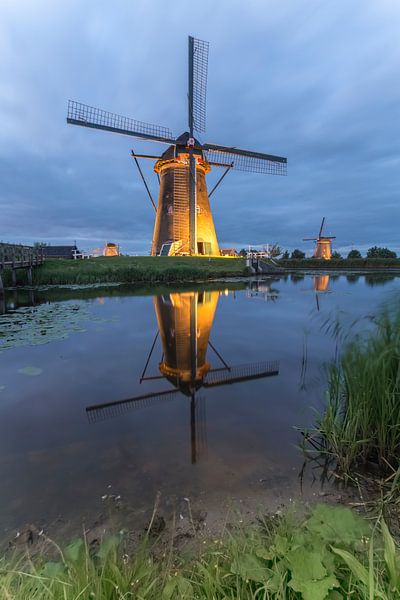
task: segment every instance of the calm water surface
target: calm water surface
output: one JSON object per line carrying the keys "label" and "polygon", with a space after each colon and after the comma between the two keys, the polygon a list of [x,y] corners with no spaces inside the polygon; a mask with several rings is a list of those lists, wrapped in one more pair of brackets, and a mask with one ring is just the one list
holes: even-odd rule
{"label": "calm water surface", "polygon": [[25,522],[50,523],[61,515],[64,520],[80,519],[101,509],[103,495],[120,495],[127,513],[147,509],[159,490],[167,503],[169,498],[188,498],[216,505],[230,497],[244,499],[250,495],[283,502],[301,492],[298,475],[303,459],[296,445],[299,438],[294,426],[311,426],[315,408],[324,405],[324,363],[334,357],[338,344],[328,327],[338,320],[343,331],[366,327],[368,320],[356,321],[372,313],[400,290],[400,278],[381,276],[295,276],[246,282],[227,282],[189,289],[154,289],[154,295],[141,295],[133,288],[119,287],[8,293],[0,310],[0,347],[0,531],[2,536]]}

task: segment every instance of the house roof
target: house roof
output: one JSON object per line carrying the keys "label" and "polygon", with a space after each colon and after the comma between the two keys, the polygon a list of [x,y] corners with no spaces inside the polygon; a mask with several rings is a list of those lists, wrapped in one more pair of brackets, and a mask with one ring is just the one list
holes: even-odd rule
{"label": "house roof", "polygon": [[44,246],[43,249],[44,255],[47,257],[64,257],[68,258],[72,257],[73,251],[78,250],[76,245],[71,245],[69,246]]}

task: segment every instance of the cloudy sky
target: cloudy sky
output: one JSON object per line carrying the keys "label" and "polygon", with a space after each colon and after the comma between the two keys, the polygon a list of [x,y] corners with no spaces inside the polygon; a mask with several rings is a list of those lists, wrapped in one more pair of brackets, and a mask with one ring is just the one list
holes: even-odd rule
{"label": "cloudy sky", "polygon": [[[317,234],[322,215],[326,217],[326,233],[338,236],[336,247],[343,250],[383,244],[400,251],[400,0],[204,0],[200,2],[152,0],[0,0],[0,241],[21,242],[77,243],[86,250],[103,244],[105,240],[119,242],[124,252],[143,254],[150,252],[154,213],[130,156],[131,148],[144,153],[160,153],[165,147],[123,136],[66,125],[67,100],[71,98],[146,122],[168,126],[176,136],[186,130],[187,35],[210,41],[207,111],[207,131],[200,140],[288,156],[288,177],[232,172],[211,199],[220,246],[235,247],[276,242],[286,248],[313,249],[301,237]],[[157,195],[157,181],[150,164],[143,165],[153,191]],[[222,171],[209,174],[209,187]]]}

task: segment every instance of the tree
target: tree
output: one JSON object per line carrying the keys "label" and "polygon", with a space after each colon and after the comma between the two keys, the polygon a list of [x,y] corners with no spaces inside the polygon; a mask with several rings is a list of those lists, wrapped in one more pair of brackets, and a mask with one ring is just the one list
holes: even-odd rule
{"label": "tree", "polygon": [[240,256],[246,257],[247,255],[247,250],[244,248],[242,248],[239,253]]}
{"label": "tree", "polygon": [[291,259],[300,260],[305,258],[305,253],[302,251],[298,249],[294,249],[291,255]]}
{"label": "tree", "polygon": [[331,258],[335,260],[342,259],[342,258],[341,254],[337,251],[334,251],[333,253],[332,251]]}
{"label": "tree", "polygon": [[393,259],[397,258],[397,256],[395,252],[388,249],[389,248],[383,247],[379,247],[375,246],[370,248],[369,248],[367,252],[367,258],[382,258]]}
{"label": "tree", "polygon": [[267,251],[269,258],[276,258],[282,254],[282,251],[278,244],[272,244],[270,245],[267,246],[269,247],[265,247],[266,252]]}
{"label": "tree", "polygon": [[362,258],[362,256],[359,250],[355,249],[353,249],[348,253],[347,258],[348,259],[358,259]]}
{"label": "tree", "polygon": [[282,254],[281,259],[286,260],[290,259],[289,258],[289,253],[286,249]]}

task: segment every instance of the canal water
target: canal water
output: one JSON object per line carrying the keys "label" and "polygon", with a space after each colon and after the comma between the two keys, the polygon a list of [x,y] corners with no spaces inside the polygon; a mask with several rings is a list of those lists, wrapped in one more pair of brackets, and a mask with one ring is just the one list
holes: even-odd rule
{"label": "canal water", "polygon": [[28,522],[43,528],[55,523],[78,530],[82,521],[93,521],[111,504],[130,525],[148,513],[157,497],[162,505],[171,508],[188,501],[208,513],[225,510],[229,502],[275,508],[294,499],[322,493],[311,468],[303,482],[299,475],[303,462],[297,428],[312,426],[316,410],[323,408],[326,385],[324,365],[335,357],[349,332],[361,331],[370,326],[370,317],[383,303],[394,301],[400,289],[400,278],[386,275],[292,275],[279,278],[145,289],[122,286],[7,291],[0,314],[0,537],[4,539]]}

